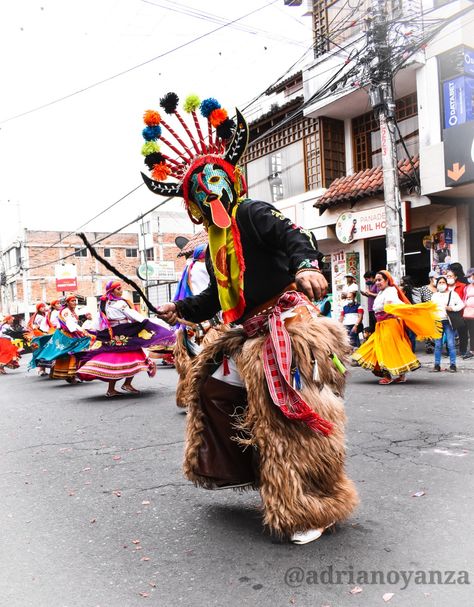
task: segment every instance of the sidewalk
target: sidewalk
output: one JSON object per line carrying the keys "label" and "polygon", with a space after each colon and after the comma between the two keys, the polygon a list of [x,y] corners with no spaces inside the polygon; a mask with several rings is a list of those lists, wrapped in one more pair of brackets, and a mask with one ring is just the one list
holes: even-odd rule
{"label": "sidewalk", "polygon": [[[418,359],[421,363],[423,367],[432,368],[434,364],[434,354],[426,354],[424,350],[424,344],[417,344],[416,353]],[[463,360],[461,356],[457,355],[456,364],[458,371],[474,371],[474,357],[466,360]],[[449,358],[442,355],[441,364],[441,369],[449,367]]]}

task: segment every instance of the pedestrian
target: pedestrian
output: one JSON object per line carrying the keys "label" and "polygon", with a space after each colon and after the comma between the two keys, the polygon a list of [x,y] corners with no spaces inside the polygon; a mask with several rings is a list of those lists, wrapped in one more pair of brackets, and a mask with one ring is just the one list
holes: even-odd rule
{"label": "pedestrian", "polygon": [[463,359],[469,358],[473,355],[474,347],[474,268],[470,268],[466,273],[466,277],[468,282],[464,291],[463,300],[465,306],[463,310],[463,316],[469,335],[469,348],[466,349],[466,355],[464,355]]}
{"label": "pedestrian", "polygon": [[367,296],[367,307],[369,319],[369,327],[372,334],[375,330],[375,322],[376,324],[375,314],[373,308],[374,301],[378,291],[377,286],[375,282],[375,273],[371,270],[369,270],[364,273],[365,286],[365,290],[361,290],[361,295]]}
{"label": "pedestrian", "polygon": [[455,290],[448,290],[448,284],[446,276],[440,276],[437,280],[437,293],[433,294],[431,301],[435,303],[438,307],[442,327],[443,335],[435,340],[435,361],[433,370],[437,372],[441,371],[441,355],[443,340],[445,336],[450,360],[449,372],[457,372],[456,361],[455,330],[452,326],[447,312],[459,312],[464,308],[464,304]]}
{"label": "pedestrian", "polygon": [[[327,290],[327,283],[318,266],[322,258],[313,235],[295,225],[271,204],[246,198],[245,182],[237,163],[244,154],[248,139],[248,130],[244,117],[237,110],[237,124],[233,124],[214,98],[201,102],[201,112],[209,118],[207,144],[199,135],[194,148],[200,151],[189,160],[182,156],[177,169],[173,161],[169,165],[159,156],[145,159],[156,177],[143,176],[148,187],[157,194],[182,196],[193,223],[203,223],[208,232],[209,248],[206,259],[211,275],[209,287],[198,295],[162,306],[159,311],[167,322],[176,323],[180,317],[198,323],[221,311],[224,324],[235,323],[201,351],[193,366],[193,376],[187,419],[184,471],[186,476],[196,484],[209,489],[234,488],[259,488],[263,504],[263,522],[273,533],[286,537],[296,544],[304,544],[319,538],[326,528],[350,515],[357,503],[357,494],[344,469],[344,414],[341,394],[344,383],[344,368],[340,362],[349,353],[348,340],[342,325],[319,315],[311,302],[321,298]],[[177,95],[170,93],[160,101],[167,113],[177,113]],[[197,122],[198,100],[187,98],[185,105]],[[155,179],[165,179],[168,172],[177,177],[178,183],[164,183]],[[145,121],[157,124],[156,113],[146,112]]]}
{"label": "pedestrian", "polygon": [[14,317],[10,315],[6,315],[0,325],[0,374],[4,375],[6,374],[5,367],[14,369],[19,367],[20,352],[17,346],[13,344],[11,333],[13,330]]}
{"label": "pedestrian", "polygon": [[342,288],[341,295],[342,300],[346,299],[349,293],[355,294],[357,301],[358,297],[359,288],[357,284],[355,276],[351,273],[348,273],[345,275],[346,283]]}
{"label": "pedestrian", "polygon": [[398,286],[389,272],[381,269],[376,275],[375,280],[378,286],[379,290],[374,302],[374,311],[377,319],[375,331],[371,337],[351,356],[359,365],[370,370],[377,376],[381,377],[378,384],[406,383],[406,372],[415,370],[421,366],[412,349],[405,328],[410,328],[421,340],[430,337],[437,337],[441,334],[437,322],[438,311],[436,305],[430,302],[411,305],[403,292]]}
{"label": "pedestrian", "polygon": [[[462,265],[456,262],[450,265],[450,267],[446,273],[447,284],[450,291],[454,290],[461,299],[463,299],[467,281],[464,275]],[[457,334],[459,338],[459,348],[460,356],[464,359],[470,359],[473,355],[468,350],[468,332],[467,325],[464,323],[457,328]],[[452,268],[454,265],[454,271]]]}
{"label": "pedestrian", "polygon": [[351,346],[355,349],[360,346],[359,332],[363,318],[363,308],[355,301],[355,293],[351,292],[347,296],[339,318],[346,330],[349,336]]}
{"label": "pedestrian", "polygon": [[78,379],[85,381],[97,379],[107,382],[108,386],[105,394],[107,398],[117,397],[122,394],[116,390],[116,382],[123,380],[121,389],[126,392],[136,394],[141,392],[132,385],[133,377],[144,370],[152,377],[156,371],[156,365],[148,359],[143,348],[148,348],[157,344],[173,344],[175,338],[172,332],[158,324],[151,321],[135,310],[130,302],[124,298],[122,284],[118,281],[109,281],[106,286],[105,292],[100,299],[99,306],[99,315],[100,329],[95,335],[96,339],[91,349],[78,354]]}
{"label": "pedestrian", "polygon": [[428,284],[424,285],[420,288],[420,296],[421,302],[426,302],[431,300],[433,294],[437,292],[436,284],[438,276],[438,273],[433,270],[428,273],[429,280]]}

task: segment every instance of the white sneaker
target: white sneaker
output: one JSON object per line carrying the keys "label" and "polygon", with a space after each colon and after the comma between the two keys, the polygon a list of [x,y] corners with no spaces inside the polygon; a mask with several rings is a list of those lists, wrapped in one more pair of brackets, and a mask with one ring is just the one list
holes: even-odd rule
{"label": "white sneaker", "polygon": [[295,533],[290,537],[290,541],[295,544],[299,545],[303,545],[309,543],[318,539],[321,537],[325,530],[335,524],[332,523],[326,527],[315,529],[311,529],[307,531],[303,532]]}

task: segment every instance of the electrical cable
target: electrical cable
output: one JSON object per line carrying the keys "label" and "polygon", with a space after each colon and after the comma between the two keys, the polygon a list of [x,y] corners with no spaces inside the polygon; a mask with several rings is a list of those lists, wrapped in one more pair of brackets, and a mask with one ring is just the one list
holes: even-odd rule
{"label": "electrical cable", "polygon": [[175,52],[209,36],[214,33],[232,25],[237,22],[278,2],[280,0],[271,0],[266,4],[261,6],[225,24],[213,29],[156,56],[133,66],[111,76],[56,99],[31,109],[2,120],[0,120],[0,124],[3,124],[46,108],[99,86],[131,72]]}

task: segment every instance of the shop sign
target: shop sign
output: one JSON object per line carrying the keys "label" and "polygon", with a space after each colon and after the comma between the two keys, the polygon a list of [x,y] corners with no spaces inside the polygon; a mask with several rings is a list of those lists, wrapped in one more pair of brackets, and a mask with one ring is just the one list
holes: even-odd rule
{"label": "shop sign", "polygon": [[137,270],[137,274],[140,279],[147,281],[176,281],[176,276],[175,265],[173,261],[160,261],[158,262],[147,262],[140,265]]}
{"label": "shop sign", "polygon": [[55,269],[56,291],[60,292],[67,291],[77,291],[77,270],[75,264],[63,264],[61,265],[56,265]]}
{"label": "shop sign", "polygon": [[464,124],[443,130],[444,150],[445,176],[445,186],[455,186],[474,181],[474,120],[469,121]]}
{"label": "shop sign", "polygon": [[346,212],[341,214],[336,221],[336,234],[339,241],[346,244],[355,240],[378,236],[385,235],[386,231],[386,220],[385,207],[379,207],[371,209],[357,212]]}
{"label": "shop sign", "polygon": [[446,129],[468,122],[474,119],[473,97],[474,91],[474,78],[466,76],[459,76],[459,77],[451,79],[443,83],[444,124]]}

